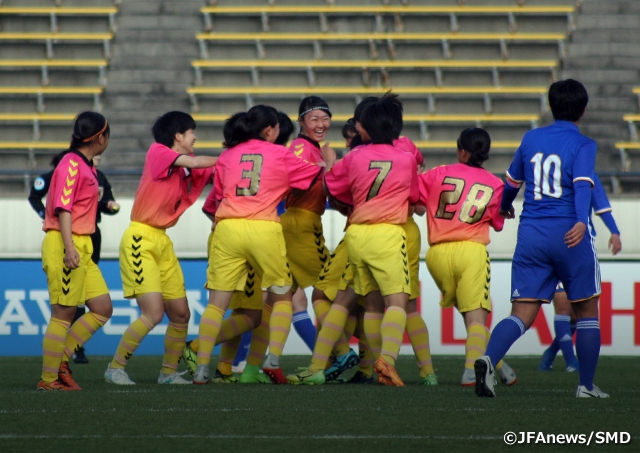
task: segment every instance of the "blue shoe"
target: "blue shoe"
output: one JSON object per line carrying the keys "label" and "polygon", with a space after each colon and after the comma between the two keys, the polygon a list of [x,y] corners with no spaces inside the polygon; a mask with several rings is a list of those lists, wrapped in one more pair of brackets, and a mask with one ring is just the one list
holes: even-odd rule
{"label": "blue shoe", "polygon": [[341,373],[359,364],[360,359],[357,353],[351,349],[348,353],[336,358],[332,365],[324,372],[326,381],[330,381],[335,380],[339,377]]}
{"label": "blue shoe", "polygon": [[551,371],[552,369],[553,363],[555,359],[555,354],[552,355],[552,353],[550,349],[546,349],[543,354],[542,356],[542,360],[538,366],[538,371]]}
{"label": "blue shoe", "polygon": [[348,384],[373,384],[374,382],[373,377],[371,376],[367,376],[361,371],[357,371],[352,378],[347,381]]}

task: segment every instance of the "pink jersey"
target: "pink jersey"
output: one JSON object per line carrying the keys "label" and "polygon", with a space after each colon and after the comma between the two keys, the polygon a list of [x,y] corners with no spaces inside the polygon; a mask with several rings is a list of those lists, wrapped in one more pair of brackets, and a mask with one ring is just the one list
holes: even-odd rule
{"label": "pink jersey", "polygon": [[148,149],[142,175],[138,189],[136,193],[131,214],[131,220],[157,228],[164,229],[174,226],[187,208],[194,204],[206,185],[212,183],[213,168],[195,169],[174,166],[175,161],[182,155],[160,143],[155,143]]}
{"label": "pink jersey", "polygon": [[45,218],[43,230],[60,230],[60,224],[58,216],[59,211],[63,210],[71,213],[72,227],[72,233],[78,235],[91,235],[95,230],[99,188],[97,180],[96,170],[91,161],[78,151],[71,151],[64,156],[54,171],[47,196]]}
{"label": "pink jersey", "polygon": [[402,136],[394,141],[392,145],[396,148],[409,153],[415,157],[418,167],[424,164],[424,158],[420,150],[416,146],[407,136]]}
{"label": "pink jersey", "polygon": [[487,245],[490,241],[489,234],[489,224],[497,231],[502,231],[505,220],[498,214],[504,186],[503,182],[485,169],[458,163],[434,168],[419,176],[421,201],[427,206],[428,243],[432,245],[443,242],[464,241],[472,241]]}
{"label": "pink jersey", "polygon": [[372,144],[352,151],[334,166],[325,176],[325,183],[330,194],[340,202],[353,206],[353,211],[349,219],[350,224],[375,224],[379,223],[404,224],[407,219],[409,204],[413,204],[419,200],[419,191],[417,179],[417,164],[413,156],[390,145]]}
{"label": "pink jersey", "polygon": [[206,202],[207,207],[217,206],[215,213],[217,221],[228,218],[237,218],[261,220],[279,221],[276,207],[290,189],[308,190],[321,174],[324,167],[311,164],[297,157],[285,147],[260,140],[253,139],[224,151],[217,162],[213,193]]}
{"label": "pink jersey", "polygon": [[[292,191],[287,195],[285,207],[288,209],[292,207],[304,209],[322,215],[326,207],[326,198],[323,193],[322,181],[319,178],[311,187],[308,191]],[[322,161],[321,150],[318,143],[306,138],[298,137],[291,144],[289,150],[299,158],[310,163],[316,164]]]}

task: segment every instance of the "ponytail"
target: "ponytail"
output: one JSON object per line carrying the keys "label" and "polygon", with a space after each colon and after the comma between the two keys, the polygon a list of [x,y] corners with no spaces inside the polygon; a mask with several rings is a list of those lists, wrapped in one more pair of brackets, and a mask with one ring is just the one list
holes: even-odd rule
{"label": "ponytail", "polygon": [[86,111],[79,114],[75,119],[73,132],[68,150],[73,150],[87,145],[100,136],[110,134],[110,127],[105,117],[99,113],[90,111]]}
{"label": "ponytail", "polygon": [[468,165],[476,167],[482,167],[484,162],[489,159],[489,154],[491,142],[489,134],[483,128],[470,128],[463,130],[457,142],[457,148],[463,150],[470,154],[470,158],[467,162]]}
{"label": "ponytail", "polygon": [[224,139],[223,146],[226,148],[230,148],[253,139],[264,140],[261,136],[262,131],[269,126],[274,127],[278,125],[278,111],[272,107],[264,105],[256,105],[247,112],[236,113],[225,122],[223,130]]}

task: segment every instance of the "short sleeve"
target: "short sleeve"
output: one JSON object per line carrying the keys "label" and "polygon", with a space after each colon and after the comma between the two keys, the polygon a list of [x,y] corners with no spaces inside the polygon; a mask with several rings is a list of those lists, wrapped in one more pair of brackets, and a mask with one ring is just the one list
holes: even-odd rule
{"label": "short sleeve", "polygon": [[422,154],[415,144],[406,136],[402,136],[394,142],[394,147],[405,152],[407,152],[414,156],[415,159],[418,166],[422,166],[424,162],[424,158]]}
{"label": "short sleeve", "polygon": [[499,184],[495,189],[490,206],[491,224],[492,228],[496,231],[502,231],[504,227],[504,223],[505,219],[499,214],[500,208],[500,204],[503,196],[504,188],[504,184]]}
{"label": "short sleeve", "polygon": [[581,145],[576,155],[573,167],[573,183],[580,181],[586,181],[590,183],[592,187],[594,186],[595,172],[595,165],[597,148],[597,144],[592,139],[586,139]]}
{"label": "short sleeve", "polygon": [[309,163],[304,160],[297,157],[292,153],[283,148],[282,158],[289,182],[289,186],[292,188],[304,190],[308,190],[322,172],[323,167]]}
{"label": "short sleeve", "polygon": [[353,154],[352,152],[333,166],[325,175],[324,179],[326,188],[331,196],[340,202],[351,206],[354,204],[353,199],[349,184],[349,163]]}
{"label": "short sleeve", "polygon": [[319,150],[311,143],[304,139],[295,139],[291,144],[289,150],[297,157],[307,162],[315,164],[322,160],[320,154]]}
{"label": "short sleeve", "polygon": [[80,159],[72,153],[68,153],[57,166],[52,178],[51,187],[52,192],[51,197],[53,201],[53,211],[63,210],[71,212],[73,206],[77,198],[78,192],[78,181],[80,178]]}
{"label": "short sleeve", "polygon": [[522,157],[523,149],[524,145],[524,141],[517,150],[514,156],[514,158],[506,173],[506,180],[509,185],[514,188],[519,189],[522,185],[525,179],[524,166],[522,162]]}
{"label": "short sleeve", "polygon": [[412,171],[410,191],[409,202],[411,204],[415,204],[419,202],[420,198],[420,191],[417,172],[417,163],[412,161],[411,164]]}
{"label": "short sleeve", "polygon": [[146,157],[150,172],[151,177],[154,182],[160,181],[170,176],[174,164],[180,155],[166,146],[155,143],[149,150]]}

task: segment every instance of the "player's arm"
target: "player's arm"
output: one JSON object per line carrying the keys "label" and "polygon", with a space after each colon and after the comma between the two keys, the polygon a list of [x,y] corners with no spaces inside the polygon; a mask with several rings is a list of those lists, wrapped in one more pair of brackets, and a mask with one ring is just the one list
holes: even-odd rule
{"label": "player's arm", "polygon": [[53,171],[51,171],[38,177],[34,182],[31,188],[28,200],[31,206],[41,219],[44,219],[45,215],[45,206],[42,201],[42,199],[48,192]]}
{"label": "player's arm", "polygon": [[587,140],[580,148],[578,152],[574,163],[573,172],[574,203],[576,215],[576,224],[565,234],[565,243],[569,248],[574,247],[582,241],[588,225],[591,208],[591,190],[594,184],[594,179],[595,159],[597,147],[593,140]]}
{"label": "player's arm", "polygon": [[591,192],[592,200],[592,206],[595,214],[599,216],[611,234],[608,245],[609,250],[615,255],[620,252],[622,247],[620,239],[620,232],[617,226],[614,218],[612,214],[612,209],[604,188],[598,176],[594,174],[594,186]]}
{"label": "player's arm", "polygon": [[64,266],[70,269],[74,269],[78,267],[80,262],[79,254],[75,248],[73,241],[72,230],[72,223],[71,212],[59,209],[58,208],[57,213],[59,220],[61,233],[65,249]]}
{"label": "player's arm", "polygon": [[200,155],[202,156],[185,155],[181,155],[175,160],[173,165],[179,167],[183,167],[191,169],[200,168],[205,168],[214,167],[218,161],[218,157]]}

